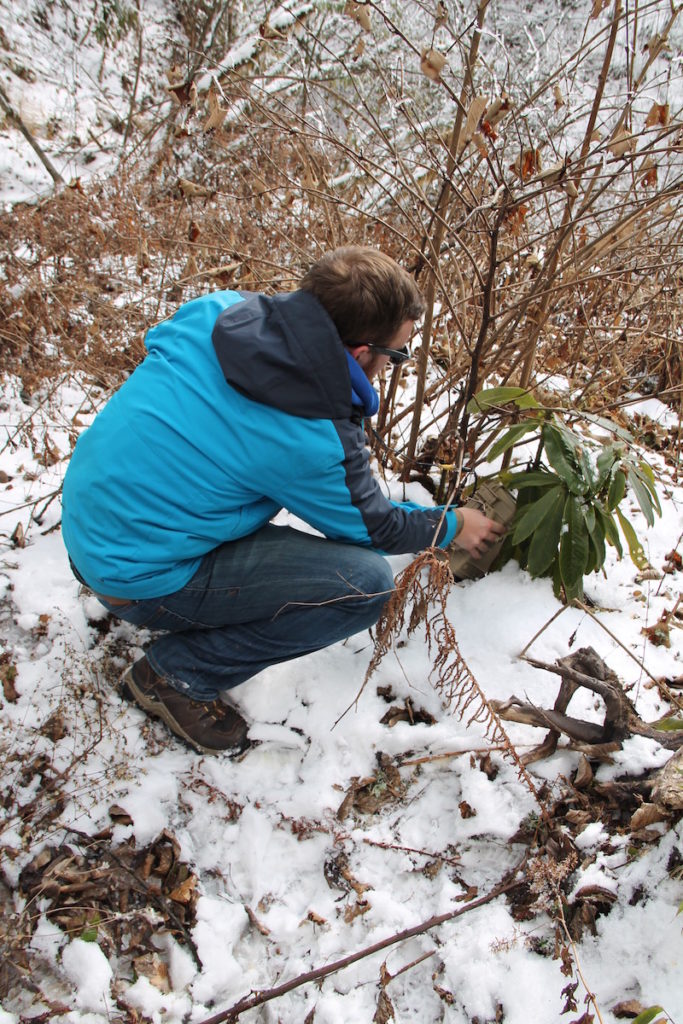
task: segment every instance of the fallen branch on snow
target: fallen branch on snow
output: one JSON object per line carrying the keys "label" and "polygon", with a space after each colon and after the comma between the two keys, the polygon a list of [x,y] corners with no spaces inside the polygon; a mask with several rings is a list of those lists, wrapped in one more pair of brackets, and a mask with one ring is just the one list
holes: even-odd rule
{"label": "fallen branch on snow", "polygon": [[435,916],[414,927],[402,931],[326,966],[307,972],[273,988],[254,992],[240,1000],[228,1009],[201,1021],[197,1024],[232,1024],[246,1011],[286,994],[294,989],[323,978],[388,947],[428,931],[438,926],[461,916],[490,902],[519,884],[515,879],[521,863],[507,875],[508,880],[500,883],[487,894],[454,911]]}
{"label": "fallen branch on snow", "polygon": [[[489,701],[497,714],[502,719],[549,729],[545,741],[521,758],[526,765],[554,753],[560,736],[563,732],[586,754],[605,752],[605,747],[612,751],[618,749],[626,738],[632,735],[639,735],[656,740],[667,749],[676,750],[683,744],[683,730],[664,731],[644,722],[625,693],[618,678],[590,646],[558,660],[554,666],[532,658],[525,658],[531,665],[562,676],[562,682],[553,709],[540,708],[513,697],[506,701]],[[605,702],[605,716],[602,725],[569,716],[565,712],[573,695],[582,686],[599,695]]]}

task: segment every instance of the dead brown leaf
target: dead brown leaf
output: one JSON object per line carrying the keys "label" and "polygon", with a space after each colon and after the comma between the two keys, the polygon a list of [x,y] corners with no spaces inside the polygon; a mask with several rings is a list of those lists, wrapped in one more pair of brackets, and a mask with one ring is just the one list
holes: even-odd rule
{"label": "dead brown leaf", "polygon": [[489,121],[484,118],[481,125],[481,134],[486,138],[493,142],[497,140],[498,136],[497,132],[493,128]]}
{"label": "dead brown leaf", "polygon": [[458,144],[458,150],[460,153],[471,140],[487,108],[487,99],[482,94],[474,97],[469,106],[464,128],[461,132]]}
{"label": "dead brown leaf", "polygon": [[149,268],[151,264],[147,238],[143,237],[140,241],[138,251],[137,268],[137,272],[140,277],[142,277],[145,270]]}
{"label": "dead brown leaf", "polygon": [[65,720],[61,712],[56,711],[41,725],[40,730],[41,734],[55,743],[64,737],[68,731]]}
{"label": "dead brown leaf", "polygon": [[488,155],[488,147],[487,147],[484,134],[477,130],[473,135],[471,141],[482,158],[486,158]]}
{"label": "dead brown leaf", "polygon": [[593,779],[593,772],[589,762],[585,755],[581,755],[574,780],[573,784],[576,789],[584,789],[589,786]]}
{"label": "dead brown leaf", "polygon": [[665,555],[665,563],[663,567],[663,573],[671,574],[682,569],[683,567],[683,559],[681,555],[677,550],[674,549]]}
{"label": "dead brown leaf", "polygon": [[203,132],[215,131],[222,127],[224,121],[227,114],[228,110],[220,105],[219,93],[214,81],[212,81],[208,94],[209,111],[209,116],[203,127]]}
{"label": "dead brown leaf", "polygon": [[565,816],[567,821],[571,824],[579,827],[589,823],[593,820],[591,814],[588,810],[578,809],[572,809],[567,812]]}
{"label": "dead brown leaf", "polygon": [[642,187],[653,187],[657,185],[658,175],[658,168],[656,163],[651,157],[647,157],[643,162],[639,171],[639,182]]}
{"label": "dead brown leaf", "polygon": [[373,1024],[387,1024],[388,1021],[395,1019],[394,1014],[394,1007],[384,987],[380,989],[376,1011],[373,1017]]}
{"label": "dead brown leaf", "polygon": [[13,703],[17,701],[19,695],[16,689],[15,684],[17,673],[17,669],[9,660],[9,654],[5,652],[0,660],[0,677],[2,681],[3,695],[5,700],[9,703]]}
{"label": "dead brown leaf", "polygon": [[646,636],[649,642],[656,646],[663,646],[670,648],[671,644],[670,631],[670,613],[666,611],[660,616],[660,619],[651,626],[641,628],[641,633]]}
{"label": "dead brown leaf", "polygon": [[636,1017],[647,1008],[646,1006],[635,999],[621,1001],[613,1007],[611,1011],[616,1018],[621,1019],[632,1019]]}
{"label": "dead brown leaf", "polygon": [[352,778],[349,789],[337,812],[338,820],[344,820],[353,809],[363,814],[376,814],[385,806],[400,799],[404,794],[405,786],[398,770],[388,755],[378,752],[379,767],[375,775],[361,779],[357,777]]}
{"label": "dead brown leaf", "polygon": [[392,727],[400,722],[406,722],[411,725],[420,724],[434,725],[436,720],[430,713],[420,708],[414,708],[410,697],[407,697],[403,706],[398,705],[390,707],[380,720],[381,723]]}
{"label": "dead brown leaf", "polygon": [[116,824],[127,825],[133,825],[133,820],[129,813],[121,806],[115,804],[110,807],[108,811],[109,815]]}
{"label": "dead brown leaf", "polygon": [[428,861],[422,869],[422,874],[429,879],[434,879],[440,871],[443,865],[443,861],[440,859],[435,859],[437,860]]}
{"label": "dead brown leaf", "polygon": [[608,150],[617,158],[625,156],[627,153],[632,152],[636,149],[636,136],[624,128],[620,128],[612,137],[608,145]]}
{"label": "dead brown leaf", "polygon": [[200,272],[194,255],[191,252],[178,280],[179,282],[196,277]]}
{"label": "dead brown leaf", "polygon": [[518,204],[509,211],[504,220],[505,225],[513,236],[518,237],[524,229],[526,216],[530,208],[524,204]]}
{"label": "dead brown leaf", "polygon": [[350,17],[360,25],[365,31],[370,32],[372,28],[370,14],[370,12],[365,4],[361,2],[356,2],[356,0],[347,0],[344,10],[344,14]]}
{"label": "dead brown leaf", "polygon": [[524,150],[519,158],[508,168],[520,177],[524,181],[542,171],[542,161],[540,149],[536,148],[532,149],[530,148]]}
{"label": "dead brown leaf", "polygon": [[171,899],[177,902],[185,904],[191,902],[197,883],[197,878],[193,875],[189,875],[186,879],[169,894]]}
{"label": "dead brown leaf", "polygon": [[499,772],[498,766],[492,761],[491,754],[488,752],[479,756],[479,768],[487,777],[491,781],[495,780]]}
{"label": "dead brown leaf", "polygon": [[306,920],[317,925],[323,925],[327,923],[326,919],[324,918],[313,910],[309,910]]}
{"label": "dead brown leaf", "polygon": [[426,49],[422,50],[420,65],[420,70],[432,81],[437,82],[441,81],[441,72],[446,63],[446,57],[436,49],[432,48]]}
{"label": "dead brown leaf", "polygon": [[148,952],[133,959],[133,965],[138,976],[143,976],[156,988],[161,992],[165,994],[169,993],[171,990],[168,966],[156,952]]}
{"label": "dead brown leaf", "polygon": [[372,908],[369,902],[365,900],[357,900],[355,904],[350,904],[345,908],[344,915],[344,919],[345,923],[350,924],[356,918],[365,914]]}
{"label": "dead brown leaf", "polygon": [[617,896],[613,891],[602,886],[596,885],[588,885],[579,889],[574,896],[574,901],[578,902],[582,900],[610,906],[615,903]]}
{"label": "dead brown leaf", "polygon": [[498,123],[511,109],[511,104],[508,95],[502,92],[501,97],[493,102],[486,111],[483,119],[491,128],[495,127]]}
{"label": "dead brown leaf", "polygon": [[557,184],[566,179],[569,164],[569,160],[565,159],[557,162],[544,169],[537,175],[536,180],[545,185],[549,186]]}
{"label": "dead brown leaf", "polygon": [[172,100],[180,106],[187,105],[193,108],[197,105],[197,90],[194,81],[188,81],[182,80],[177,82],[171,83],[168,87],[168,91],[171,96]]}
{"label": "dead brown leaf", "polygon": [[188,179],[180,177],[178,181],[179,188],[186,198],[200,197],[204,198],[208,198],[212,196],[213,192],[205,186],[195,183]]}
{"label": "dead brown leaf", "polygon": [[668,103],[662,104],[654,102],[651,107],[645,122],[645,128],[652,127],[656,125],[660,125],[664,127],[668,125],[670,120],[670,107]]}

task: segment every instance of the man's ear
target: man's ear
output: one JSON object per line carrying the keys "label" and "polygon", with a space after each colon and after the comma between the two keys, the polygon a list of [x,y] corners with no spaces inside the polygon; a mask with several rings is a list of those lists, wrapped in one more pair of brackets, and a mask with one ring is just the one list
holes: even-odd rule
{"label": "man's ear", "polygon": [[358,360],[358,356],[370,351],[368,347],[369,346],[361,344],[362,345],[350,346],[345,346],[351,355],[354,359]]}

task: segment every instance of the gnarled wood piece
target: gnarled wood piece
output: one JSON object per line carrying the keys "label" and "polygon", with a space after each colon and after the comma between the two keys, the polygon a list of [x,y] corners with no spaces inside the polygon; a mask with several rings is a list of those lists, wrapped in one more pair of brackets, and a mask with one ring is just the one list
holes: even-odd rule
{"label": "gnarled wood piece", "polygon": [[[675,750],[683,745],[683,730],[674,732],[659,731],[641,720],[633,704],[625,694],[618,678],[593,649],[586,647],[558,660],[555,666],[527,657],[530,664],[561,676],[562,682],[553,709],[544,709],[521,701],[514,696],[507,701],[490,701],[491,705],[500,718],[550,729],[543,743],[527,754],[523,759],[526,764],[553,753],[562,732],[582,747],[607,745],[616,750],[628,736],[635,734],[655,739],[665,748]],[[565,713],[572,696],[580,686],[598,694],[605,702],[605,717],[602,725],[571,717]]]}
{"label": "gnarled wood piece", "polygon": [[683,744],[674,755],[658,773],[652,789],[652,800],[659,805],[676,812],[683,810]]}

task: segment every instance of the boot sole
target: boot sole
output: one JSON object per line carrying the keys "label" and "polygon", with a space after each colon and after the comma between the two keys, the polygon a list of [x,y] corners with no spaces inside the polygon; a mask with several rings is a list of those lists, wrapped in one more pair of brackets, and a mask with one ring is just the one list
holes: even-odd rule
{"label": "boot sole", "polygon": [[241,753],[248,748],[249,744],[225,748],[213,748],[204,746],[189,736],[163,703],[144,694],[137,685],[133,677],[133,665],[123,674],[121,682],[123,694],[131,699],[149,714],[162,720],[172,733],[198,752],[212,755],[223,754],[234,756]]}

